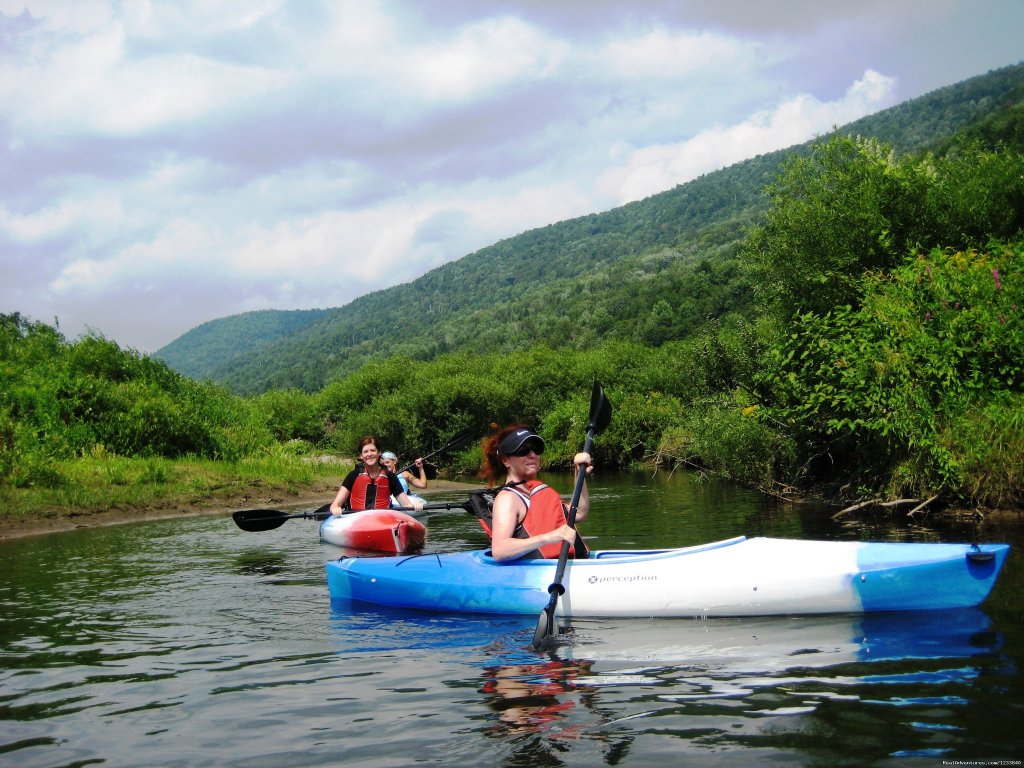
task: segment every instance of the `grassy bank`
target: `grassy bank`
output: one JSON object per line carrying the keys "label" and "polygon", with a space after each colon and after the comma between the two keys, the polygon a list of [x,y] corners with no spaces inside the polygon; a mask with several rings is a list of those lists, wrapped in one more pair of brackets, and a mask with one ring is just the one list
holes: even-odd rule
{"label": "grassy bank", "polygon": [[140,458],[101,454],[60,462],[57,482],[50,485],[33,485],[17,488],[0,485],[0,536],[65,529],[83,525],[151,517],[184,515],[222,509],[301,503],[304,499],[323,497],[332,493],[353,463],[338,459],[317,460],[280,454],[248,457],[233,462],[194,458],[172,460],[159,457]]}

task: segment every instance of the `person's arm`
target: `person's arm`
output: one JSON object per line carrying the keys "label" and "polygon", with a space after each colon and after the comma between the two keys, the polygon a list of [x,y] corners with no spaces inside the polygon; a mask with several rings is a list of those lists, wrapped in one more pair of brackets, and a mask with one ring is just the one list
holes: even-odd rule
{"label": "person's arm", "polygon": [[412,499],[409,495],[403,491],[393,497],[399,502],[400,507],[410,508],[417,512],[422,511],[424,505],[422,501]]}
{"label": "person's arm", "polygon": [[495,499],[492,509],[492,541],[491,552],[493,557],[500,561],[517,559],[544,545],[566,541],[572,544],[575,540],[576,532],[574,528],[564,525],[552,531],[523,539],[513,537],[519,521],[517,512],[524,507],[522,500],[513,493],[499,493]]}
{"label": "person's arm", "polygon": [[408,482],[413,486],[420,489],[426,489],[428,485],[424,463],[422,458],[417,458],[415,462],[418,469],[418,477],[407,471],[404,473]]}
{"label": "person's arm", "polygon": [[397,475],[388,472],[389,484],[391,495],[398,502],[401,507],[410,508],[418,512],[423,510],[423,502],[411,499],[402,487]]}
{"label": "person's arm", "polygon": [[350,495],[351,491],[357,471],[353,469],[343,480],[338,492],[330,507],[332,515],[338,516],[344,513],[343,507]]}
{"label": "person's arm", "polygon": [[331,503],[331,515],[339,515],[343,513],[345,504],[351,491],[343,485],[338,490],[338,494]]}
{"label": "person's arm", "polygon": [[[585,478],[577,508],[576,523],[582,522],[586,519],[589,512],[589,494]],[[589,453],[581,452],[576,454],[573,460],[577,478],[580,471],[590,474],[592,470],[591,461],[591,456]]]}

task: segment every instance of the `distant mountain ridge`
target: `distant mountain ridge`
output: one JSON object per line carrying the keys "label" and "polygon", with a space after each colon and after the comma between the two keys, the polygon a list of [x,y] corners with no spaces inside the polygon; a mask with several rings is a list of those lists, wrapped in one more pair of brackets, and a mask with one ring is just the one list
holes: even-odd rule
{"label": "distant mountain ridge", "polygon": [[[258,310],[209,321],[192,329],[158,351],[154,356],[159,357],[181,372],[194,378],[213,378],[206,372],[230,365],[231,361],[257,353],[277,340],[298,333],[328,311],[323,309],[307,310]],[[182,370],[179,366],[191,369],[192,373]],[[179,363],[171,364],[176,358]]]}
{"label": "distant mountain ridge", "polygon": [[[742,162],[622,207],[541,227],[501,241],[435,269],[411,282],[362,296],[340,308],[298,311],[263,310],[211,321],[190,331],[153,354],[184,375],[216,381],[244,394],[291,386],[313,392],[335,377],[351,372],[370,360],[398,354],[421,360],[452,352],[513,351],[539,343],[585,347],[607,338],[637,339],[652,344],[697,331],[704,322],[746,309],[751,297],[733,256],[747,226],[757,221],[767,204],[762,192],[787,156],[808,152],[813,141]],[[1024,104],[1024,65],[1014,65],[940,89],[841,127],[840,133],[876,137],[903,152],[939,147],[962,129],[989,123]]]}

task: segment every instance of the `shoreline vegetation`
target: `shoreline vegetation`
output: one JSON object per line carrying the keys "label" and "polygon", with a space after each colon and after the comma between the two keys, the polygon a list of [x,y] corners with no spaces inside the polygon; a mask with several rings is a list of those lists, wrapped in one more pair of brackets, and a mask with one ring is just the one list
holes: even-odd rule
{"label": "shoreline vegetation", "polygon": [[[126,466],[142,462],[107,457],[121,469],[92,467],[92,479],[87,489],[83,487],[75,504],[53,491],[4,493],[0,510],[0,541],[72,531],[78,529],[196,516],[225,516],[242,509],[272,508],[287,511],[315,508],[331,501],[354,461],[321,456],[297,466],[277,465],[277,471],[215,462],[176,462],[166,468],[168,476],[176,480],[147,484],[140,476],[131,481]],[[874,515],[971,519],[1000,519],[1024,522],[1024,507],[1014,506],[987,508],[946,507],[910,499],[892,501],[872,498],[835,511],[831,518]],[[465,480],[438,478],[430,481],[430,488],[416,492],[424,496],[480,489],[482,483],[465,474]],[[836,507],[820,497],[777,497],[778,503],[795,506],[811,504]]]}
{"label": "shoreline vegetation", "polygon": [[[0,540],[65,532],[78,529],[184,517],[228,515],[240,509],[273,508],[288,511],[319,507],[332,500],[344,476],[353,465],[352,461],[321,460],[319,466],[309,467],[297,474],[279,473],[271,480],[227,466],[216,467],[214,462],[188,462],[167,469],[179,480],[149,485],[138,483],[126,488],[125,473],[119,485],[94,481],[75,504],[50,492],[38,493],[2,494],[0,513]],[[437,478],[431,481],[429,489],[418,491],[422,496],[479,488],[481,484]]]}

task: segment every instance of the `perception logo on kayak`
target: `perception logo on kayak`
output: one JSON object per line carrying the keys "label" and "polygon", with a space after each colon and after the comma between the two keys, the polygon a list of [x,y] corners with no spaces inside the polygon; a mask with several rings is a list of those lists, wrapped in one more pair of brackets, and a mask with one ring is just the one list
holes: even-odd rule
{"label": "perception logo on kayak", "polygon": [[654,575],[634,575],[612,576],[601,576],[593,575],[589,577],[588,582],[592,584],[607,582],[626,582],[649,581],[657,580],[658,577]]}

